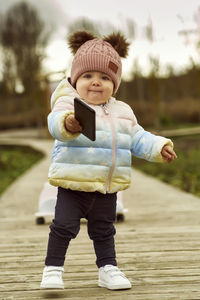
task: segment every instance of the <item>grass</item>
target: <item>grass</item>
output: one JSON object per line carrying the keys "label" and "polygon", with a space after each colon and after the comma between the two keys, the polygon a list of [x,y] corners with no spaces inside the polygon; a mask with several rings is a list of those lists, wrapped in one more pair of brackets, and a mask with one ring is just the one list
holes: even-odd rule
{"label": "grass", "polygon": [[40,160],[43,156],[43,154],[27,146],[7,145],[0,145],[0,196],[12,182],[21,175],[27,170],[34,164]]}
{"label": "grass", "polygon": [[188,137],[182,137],[174,138],[173,141],[175,145],[175,150],[179,158],[169,164],[165,163],[161,164],[147,162],[143,160],[135,158],[133,160],[133,166],[138,169],[150,175],[154,176],[163,181],[181,189],[187,192],[192,193],[200,198],[200,174],[199,170],[200,154],[200,140],[199,136],[192,136]]}

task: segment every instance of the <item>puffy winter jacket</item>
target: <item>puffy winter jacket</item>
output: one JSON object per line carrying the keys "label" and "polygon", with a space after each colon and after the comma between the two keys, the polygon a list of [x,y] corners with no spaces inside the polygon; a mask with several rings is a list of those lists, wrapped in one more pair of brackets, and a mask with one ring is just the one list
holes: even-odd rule
{"label": "puffy winter jacket", "polygon": [[111,97],[107,103],[103,105],[90,105],[96,112],[96,141],[91,141],[82,134],[73,134],[67,131],[64,125],[64,121],[67,115],[74,113],[74,97],[80,98],[76,91],[67,80],[62,80],[52,95],[51,100],[51,104],[52,110],[48,117],[48,123],[49,131],[55,139],[55,143],[52,153],[52,160],[49,172],[49,182],[53,185],[74,190],[90,192],[97,191],[104,193],[113,193],[128,188],[130,184],[132,154],[137,157],[156,162],[162,162],[161,150],[164,145],[169,144],[173,146],[171,140],[158,136],[152,134],[146,131],[138,124],[135,116],[130,106]]}

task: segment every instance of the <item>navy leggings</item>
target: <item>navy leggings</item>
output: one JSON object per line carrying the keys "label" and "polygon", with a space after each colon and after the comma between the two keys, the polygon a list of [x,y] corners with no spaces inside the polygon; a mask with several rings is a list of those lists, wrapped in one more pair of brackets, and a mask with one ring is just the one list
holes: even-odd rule
{"label": "navy leggings", "polygon": [[45,264],[48,266],[63,266],[64,264],[66,253],[70,240],[76,237],[80,229],[80,219],[85,217],[88,221],[87,224],[88,234],[91,240],[93,240],[94,249],[96,254],[96,263],[99,268],[108,264],[117,266],[114,240],[115,228],[113,224],[115,220],[116,212],[116,193],[110,194],[102,194],[98,192],[87,192],[73,191],[68,189],[58,188],[58,189],[57,201],[55,211],[55,217],[52,224],[50,226],[50,230],[47,253]]}

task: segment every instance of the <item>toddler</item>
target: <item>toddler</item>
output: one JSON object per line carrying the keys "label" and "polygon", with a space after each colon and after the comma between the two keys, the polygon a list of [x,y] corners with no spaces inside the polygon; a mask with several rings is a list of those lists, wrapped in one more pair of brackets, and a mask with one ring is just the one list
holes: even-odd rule
{"label": "toddler", "polygon": [[[52,153],[52,161],[49,171],[49,182],[53,185],[58,187],[57,201],[55,211],[55,217],[50,227],[49,241],[41,285],[41,289],[64,288],[62,277],[66,252],[71,239],[75,238],[80,230],[80,218],[87,218],[88,235],[93,242],[99,275],[98,286],[113,290],[132,288],[130,282],[117,266],[114,238],[115,233],[116,197],[117,192],[128,188],[130,184],[131,172],[131,160],[132,154],[140,158],[156,162],[171,161],[176,157],[171,140],[166,138],[154,135],[146,131],[139,125],[131,108],[123,102],[116,100],[114,96],[118,89],[121,78],[122,65],[120,57],[126,57],[128,49],[128,44],[124,36],[119,33],[114,33],[102,39],[83,31],[75,33],[68,38],[69,45],[74,54],[71,71],[71,77],[62,81],[51,96],[51,106],[52,110],[48,117],[49,131],[55,139],[55,143]],[[92,141],[81,134],[82,128],[74,116],[74,100],[75,96],[88,104],[96,111],[96,140]]]}

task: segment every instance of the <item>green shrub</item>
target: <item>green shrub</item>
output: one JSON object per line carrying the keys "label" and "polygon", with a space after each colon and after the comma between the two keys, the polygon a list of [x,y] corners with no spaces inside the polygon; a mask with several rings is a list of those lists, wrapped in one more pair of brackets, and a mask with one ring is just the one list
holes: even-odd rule
{"label": "green shrub", "polygon": [[133,158],[133,167],[137,168],[142,171],[150,175],[154,176],[163,181],[170,184],[183,190],[194,194],[200,197],[200,173],[199,169],[200,155],[200,144],[199,137],[191,137],[187,138],[185,137],[174,139],[176,145],[175,149],[178,156],[179,157],[170,164],[166,163],[160,164],[147,162],[143,160],[139,159]]}
{"label": "green shrub", "polygon": [[43,154],[29,147],[25,146],[20,146],[0,145],[0,195],[4,192],[7,187],[18,177],[22,174],[34,164],[38,161],[43,157]]}

